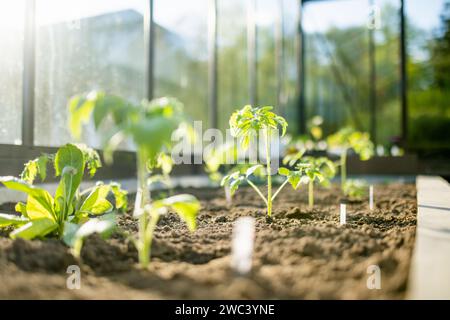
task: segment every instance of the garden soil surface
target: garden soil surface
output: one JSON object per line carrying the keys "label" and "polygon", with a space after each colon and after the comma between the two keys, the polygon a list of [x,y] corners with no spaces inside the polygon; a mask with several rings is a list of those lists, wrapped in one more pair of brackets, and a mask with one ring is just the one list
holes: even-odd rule
{"label": "garden soil surface", "polygon": [[[147,271],[137,266],[137,253],[132,243],[121,233],[116,232],[111,239],[106,240],[93,236],[86,240],[80,263],[73,258],[68,248],[59,240],[29,241],[8,239],[8,230],[0,232],[0,298],[7,299],[253,299],[398,299],[405,298],[416,225],[416,191],[414,185],[404,184],[375,185],[375,210],[369,211],[367,199],[347,202],[347,225],[339,225],[339,205],[342,199],[338,187],[316,190],[316,207],[308,210],[306,189],[294,191],[287,188],[275,201],[272,221],[267,221],[263,204],[252,189],[242,188],[237,191],[232,207],[227,206],[221,189],[186,189],[182,191],[195,194],[202,202],[197,231],[190,233],[183,222],[173,212],[165,216],[158,223],[153,244],[151,265]],[[231,235],[235,219],[249,215],[256,219],[256,233],[252,272],[246,276],[238,276],[230,268]],[[69,275],[66,268],[71,265],[79,265],[81,270],[81,289],[69,290],[66,285]],[[381,289],[368,289],[367,285],[372,265],[379,266],[381,273]],[[137,223],[128,212],[119,217],[121,229],[136,234]],[[12,211],[13,204],[5,204],[0,207],[2,212]]]}

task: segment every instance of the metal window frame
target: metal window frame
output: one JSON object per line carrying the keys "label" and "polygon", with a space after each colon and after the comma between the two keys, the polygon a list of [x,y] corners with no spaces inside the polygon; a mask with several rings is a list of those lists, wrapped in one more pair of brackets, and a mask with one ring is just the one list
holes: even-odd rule
{"label": "metal window frame", "polygon": [[36,0],[27,0],[25,3],[24,39],[23,47],[23,51],[22,98],[22,128],[21,135],[22,145],[27,146],[34,146],[34,133],[35,87],[35,61],[36,43],[35,39],[36,33]]}
{"label": "metal window frame", "polygon": [[247,17],[247,53],[248,75],[248,92],[250,105],[257,105],[257,27],[256,22],[257,4],[257,0],[248,0]]}
{"label": "metal window frame", "polygon": [[218,34],[218,0],[209,0],[208,7],[208,55],[209,53],[208,62],[208,95],[209,125],[211,128],[218,128],[218,54],[217,50]]}

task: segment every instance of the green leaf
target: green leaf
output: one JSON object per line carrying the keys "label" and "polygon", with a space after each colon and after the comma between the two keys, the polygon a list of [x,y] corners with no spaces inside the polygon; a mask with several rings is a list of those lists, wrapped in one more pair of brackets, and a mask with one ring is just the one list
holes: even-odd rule
{"label": "green leaf", "polygon": [[0,227],[4,227],[12,225],[13,226],[19,226],[24,224],[28,222],[29,220],[27,218],[15,215],[6,214],[0,213]]}
{"label": "green leaf", "polygon": [[257,170],[264,167],[262,166],[264,165],[258,164],[256,165],[254,165],[247,169],[246,174],[247,179],[250,176]]}
{"label": "green leaf", "polygon": [[280,167],[278,170],[278,173],[283,176],[289,176],[290,174],[290,170],[284,167]]}
{"label": "green leaf", "polygon": [[40,156],[37,160],[37,162],[38,172],[42,181],[43,181],[46,179],[47,173],[47,164],[49,159],[49,155],[45,155],[47,154]]}
{"label": "green leaf", "polygon": [[24,217],[28,218],[28,215],[26,211],[26,204],[22,202],[17,202],[15,206],[15,211],[22,214]]}
{"label": "green leaf", "polygon": [[239,170],[231,173],[230,174],[223,177],[220,185],[223,186],[228,183],[232,180],[236,180],[240,176],[240,172]]}
{"label": "green leaf", "polygon": [[110,190],[110,186],[106,185],[99,185],[94,188],[85,200],[78,211],[82,213],[95,214],[101,214],[106,213],[112,210],[113,206],[106,198]]}
{"label": "green leaf", "polygon": [[[1,177],[0,180],[8,189],[24,192],[24,193],[28,194],[28,199],[26,209],[27,214],[31,220],[32,219],[42,217],[46,217],[50,219],[54,219],[54,201],[50,194],[46,190],[35,187],[29,184],[22,180],[8,176],[10,177]],[[28,209],[28,203],[31,199],[30,207]]]}
{"label": "green leaf", "polygon": [[100,157],[97,151],[89,147],[88,147],[84,144],[75,144],[76,147],[82,152],[84,160],[85,166],[86,166],[89,173],[90,177],[93,177],[98,169],[102,167],[102,163],[101,162]]}
{"label": "green leaf", "polygon": [[162,171],[164,175],[168,175],[171,173],[173,166],[173,160],[171,156],[164,153],[160,153],[158,156],[157,161],[157,168],[161,168]]}
{"label": "green leaf", "polygon": [[154,117],[156,118],[145,118],[127,127],[126,132],[130,133],[134,141],[139,148],[144,148],[146,151],[150,159],[155,158],[157,154],[161,152],[163,146],[171,143],[172,132],[178,127],[178,124],[174,118]]}
{"label": "green leaf", "polygon": [[56,222],[50,219],[44,218],[34,220],[23,225],[17,229],[14,230],[9,236],[14,239],[19,238],[23,239],[28,240],[38,237],[43,237],[55,230],[58,226]]}
{"label": "green leaf", "polygon": [[73,247],[75,245],[76,239],[76,233],[80,227],[81,226],[75,223],[67,222],[66,222],[64,226],[63,240],[65,244],[69,246],[69,247]]}
{"label": "green leaf", "polygon": [[89,120],[95,105],[93,99],[87,99],[81,96],[77,96],[70,99],[69,104],[69,127],[72,134],[76,139],[80,139],[81,135],[82,125],[88,122]]}
{"label": "green leaf", "polygon": [[288,178],[289,183],[290,183],[294,190],[297,190],[299,188],[300,184],[300,176],[296,174],[292,174],[294,175],[290,175]]}
{"label": "green leaf", "polygon": [[26,205],[25,209],[26,213],[30,220],[47,219],[54,221],[56,221],[55,217],[54,206],[54,201],[50,194],[47,191],[43,190],[41,197],[35,197],[31,195],[28,196]]}
{"label": "green leaf", "polygon": [[34,181],[38,173],[38,170],[37,161],[33,160],[30,160],[25,164],[24,169],[20,175],[20,178],[24,181],[30,184],[32,184]]}
{"label": "green leaf", "polygon": [[84,240],[87,237],[95,233],[100,234],[104,238],[109,237],[115,228],[116,224],[114,214],[108,214],[98,218],[94,218],[81,225],[79,225],[72,223],[66,223],[64,231],[63,240],[65,243],[73,249],[73,253],[75,257],[79,258]]}
{"label": "green leaf", "polygon": [[95,233],[97,233],[103,236],[109,235],[114,229],[115,225],[115,214],[109,214],[98,218],[94,218],[81,225],[81,226],[76,233],[76,237],[84,238]]}
{"label": "green leaf", "polygon": [[231,195],[235,195],[234,194],[237,190],[241,183],[243,182],[244,178],[242,177],[238,177],[237,179],[233,180],[230,184],[230,189]]}
{"label": "green leaf", "polygon": [[117,209],[121,209],[122,211],[126,211],[128,206],[128,200],[127,196],[128,192],[125,190],[121,189],[120,183],[116,183],[114,182],[110,184],[115,200],[115,205]]}
{"label": "green leaf", "polygon": [[190,231],[194,231],[196,228],[196,217],[198,212],[200,208],[200,203],[194,196],[187,194],[182,194],[159,200],[154,202],[152,206],[152,210],[157,210],[163,207],[169,207],[175,211],[186,223]]}
{"label": "green leaf", "polygon": [[73,144],[67,144],[59,149],[55,157],[55,167],[56,175],[61,177],[61,179],[55,194],[59,210],[68,210],[67,215],[69,215],[73,209],[72,204],[75,194],[81,182],[84,170],[84,157],[82,151]]}

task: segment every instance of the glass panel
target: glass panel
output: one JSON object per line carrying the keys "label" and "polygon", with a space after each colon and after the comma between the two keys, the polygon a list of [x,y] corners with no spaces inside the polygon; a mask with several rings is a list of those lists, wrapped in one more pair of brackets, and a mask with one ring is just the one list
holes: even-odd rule
{"label": "glass panel", "polygon": [[0,46],[1,50],[0,67],[0,112],[2,116],[0,118],[0,143],[9,144],[21,144],[22,90],[23,52],[23,42],[24,20],[25,10],[24,1],[0,1]]}
{"label": "glass panel", "polygon": [[[71,1],[49,0],[37,0],[36,95],[35,144],[56,146],[71,141],[67,126],[67,101],[72,95],[96,89],[123,96],[138,103],[144,97],[145,87],[145,59],[143,32],[143,15],[147,0],[83,0]],[[84,141],[93,147],[100,147],[102,138],[100,134],[95,134],[91,125],[86,132]]]}
{"label": "glass panel", "polygon": [[223,130],[229,127],[228,121],[232,112],[241,107],[249,103],[248,92],[248,76],[247,53],[247,10],[248,2],[239,0],[220,0],[218,3],[218,110],[219,108],[218,117],[219,128]]}
{"label": "glass panel", "polygon": [[378,143],[388,147],[400,139],[401,133],[401,107],[400,84],[400,18],[399,14],[400,6],[400,1],[395,0],[377,0],[372,8],[373,16],[373,37],[375,45],[375,96],[376,140]]}
{"label": "glass panel", "polygon": [[351,125],[361,130],[369,130],[369,70],[368,31],[366,26],[368,5],[367,1],[354,0],[307,2],[303,8],[303,27],[305,34],[305,99],[307,119],[320,114],[324,119],[324,128],[325,134],[331,133],[342,126]]}
{"label": "glass panel", "polygon": [[282,74],[281,72],[282,79],[280,100],[281,106],[280,104],[281,114],[289,121],[289,132],[294,133],[298,131],[298,106],[297,93],[298,73],[297,50],[297,28],[299,9],[297,0],[283,0],[283,37]]}
{"label": "glass panel", "polygon": [[443,0],[433,0],[429,1],[407,0],[406,5],[407,26],[408,62],[407,69],[408,73],[409,133],[409,147],[428,152],[445,148],[449,151],[450,145],[450,26],[450,2]]}
{"label": "glass panel", "polygon": [[275,32],[277,20],[277,16],[280,10],[276,1],[268,0],[257,0],[256,4],[257,48],[257,105],[268,105],[277,106],[277,76],[275,64]]}
{"label": "glass panel", "polygon": [[155,96],[173,96],[179,99],[184,103],[187,112],[193,120],[202,120],[204,129],[207,125],[209,116],[208,107],[208,8],[208,0],[197,0],[194,5],[191,1],[175,0],[154,0],[154,18],[156,26],[155,75]]}

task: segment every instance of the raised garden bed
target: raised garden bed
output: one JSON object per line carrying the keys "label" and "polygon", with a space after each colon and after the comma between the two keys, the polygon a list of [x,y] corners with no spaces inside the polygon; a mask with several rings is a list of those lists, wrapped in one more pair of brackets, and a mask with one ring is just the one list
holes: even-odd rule
{"label": "raised garden bed", "polygon": [[[340,190],[335,186],[328,190],[318,189],[316,193],[316,205],[312,211],[308,209],[306,188],[296,191],[287,188],[274,203],[273,222],[266,222],[265,207],[254,191],[243,187],[234,197],[234,206],[227,208],[222,189],[182,190],[197,196],[201,200],[202,208],[198,216],[198,229],[192,234],[174,213],[161,218],[156,229],[152,252],[152,259],[149,270],[141,270],[137,265],[137,253],[133,245],[119,232],[107,241],[93,235],[86,241],[82,251],[82,263],[76,261],[60,240],[30,241],[9,239],[7,230],[2,232],[0,238],[0,298],[45,298],[128,299],[132,298],[193,299],[238,299],[242,298],[261,299],[326,299],[405,298],[412,251],[415,237],[417,204],[415,186],[411,184],[375,185],[375,210],[369,211],[367,199],[347,204],[347,224],[340,226],[339,221]],[[252,273],[245,277],[234,274],[230,267],[230,248],[233,223],[240,216],[252,216],[256,218],[256,237]],[[66,286],[68,265],[81,265],[81,290],[69,290]],[[381,271],[381,289],[367,289],[367,268],[371,265],[378,265]],[[131,216],[131,207],[127,214],[120,217],[120,227],[131,232],[137,232],[137,222]],[[3,204],[2,212],[14,209],[11,204]]]}

